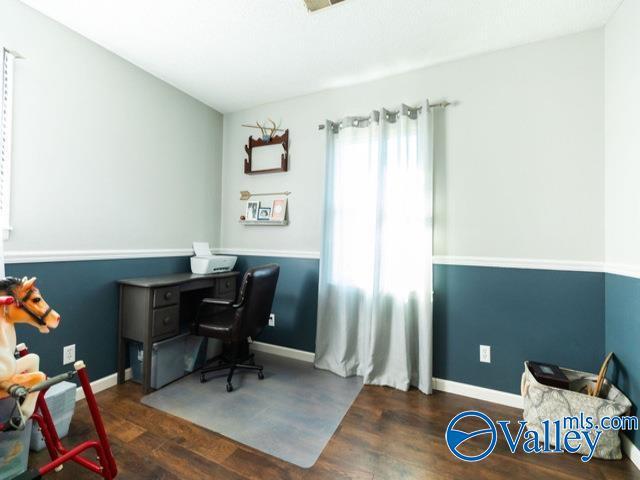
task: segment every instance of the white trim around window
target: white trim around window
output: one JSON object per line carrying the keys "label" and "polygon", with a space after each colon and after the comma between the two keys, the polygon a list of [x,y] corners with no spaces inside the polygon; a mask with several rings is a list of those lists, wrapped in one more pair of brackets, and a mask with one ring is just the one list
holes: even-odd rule
{"label": "white trim around window", "polygon": [[14,65],[15,55],[3,47],[0,53],[2,53],[0,77],[0,227],[2,231],[3,240],[8,239],[11,230],[10,221],[11,181],[12,126],[13,112],[13,93]]}

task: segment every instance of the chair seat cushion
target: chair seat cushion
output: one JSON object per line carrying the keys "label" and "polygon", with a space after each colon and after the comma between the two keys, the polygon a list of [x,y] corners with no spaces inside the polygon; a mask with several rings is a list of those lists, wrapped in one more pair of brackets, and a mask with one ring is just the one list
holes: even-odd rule
{"label": "chair seat cushion", "polygon": [[198,335],[226,340],[233,340],[233,335],[239,332],[234,332],[235,316],[235,310],[231,309],[228,309],[217,313],[210,318],[201,320],[199,324],[197,333]]}

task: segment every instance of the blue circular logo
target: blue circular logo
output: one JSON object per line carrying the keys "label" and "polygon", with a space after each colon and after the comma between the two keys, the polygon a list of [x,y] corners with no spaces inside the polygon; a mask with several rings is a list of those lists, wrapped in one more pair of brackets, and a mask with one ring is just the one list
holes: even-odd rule
{"label": "blue circular logo", "polygon": [[[467,411],[457,414],[450,422],[446,430],[445,437],[447,445],[452,454],[464,461],[471,462],[482,460],[492,453],[497,443],[497,433],[496,428],[492,420],[484,413],[477,411]],[[484,451],[477,455],[472,456],[463,454],[458,450],[461,445],[469,439],[482,435],[490,435],[491,440],[488,446]],[[455,428],[457,423],[464,418],[477,418],[483,421],[488,427],[471,432],[467,432]]]}

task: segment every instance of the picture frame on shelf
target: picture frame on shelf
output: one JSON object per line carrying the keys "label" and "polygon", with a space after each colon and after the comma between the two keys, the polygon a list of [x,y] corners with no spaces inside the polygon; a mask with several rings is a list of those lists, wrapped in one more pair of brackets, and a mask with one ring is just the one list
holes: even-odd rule
{"label": "picture frame on shelf", "polygon": [[260,202],[258,201],[248,201],[247,204],[245,219],[249,221],[254,221],[258,220],[258,215],[260,208]]}
{"label": "picture frame on shelf", "polygon": [[286,217],[287,199],[283,198],[284,199],[275,199],[272,204],[271,215],[271,221],[284,221]]}
{"label": "picture frame on shelf", "polygon": [[271,220],[271,208],[269,207],[260,207],[258,210],[258,215],[257,220],[262,221],[267,221]]}

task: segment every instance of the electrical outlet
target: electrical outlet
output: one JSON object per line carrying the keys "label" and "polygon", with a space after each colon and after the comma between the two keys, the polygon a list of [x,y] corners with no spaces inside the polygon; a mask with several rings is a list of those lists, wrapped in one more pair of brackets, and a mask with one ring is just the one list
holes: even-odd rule
{"label": "electrical outlet", "polygon": [[486,345],[480,345],[480,362],[487,363],[491,363],[491,347]]}
{"label": "electrical outlet", "polygon": [[269,320],[268,325],[272,327],[275,327],[275,314],[271,313],[269,317]]}
{"label": "electrical outlet", "polygon": [[66,346],[63,349],[63,365],[68,365],[66,364],[74,363],[76,359],[75,344],[70,345]]}

